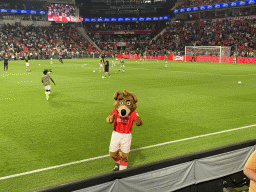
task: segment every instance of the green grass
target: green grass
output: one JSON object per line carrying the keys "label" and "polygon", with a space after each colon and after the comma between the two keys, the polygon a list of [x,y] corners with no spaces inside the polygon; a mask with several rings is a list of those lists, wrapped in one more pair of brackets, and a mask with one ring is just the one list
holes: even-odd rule
{"label": "green grass", "polygon": [[[102,79],[103,73],[98,73],[99,68],[98,59],[74,60],[64,60],[64,65],[55,60],[52,66],[49,61],[30,61],[31,73],[26,72],[24,61],[9,61],[9,72],[0,71],[1,94],[0,101],[1,110],[0,115],[1,119],[0,136],[0,177],[16,174],[108,154],[108,149],[113,125],[107,124],[106,118],[113,109],[114,93],[125,89],[136,94],[139,100],[137,104],[137,110],[144,123],[142,127],[133,126],[132,149],[224,130],[255,124],[256,104],[255,99],[256,65],[207,63],[169,62],[166,69],[163,61],[149,61],[139,65],[133,60],[125,60],[126,73],[118,72],[120,63],[115,67],[110,67],[111,78]],[[8,179],[0,180],[0,191],[32,191],[71,182],[112,171],[115,162],[109,157],[95,160]],[[177,156],[191,153],[255,138],[256,134],[255,127],[244,129],[147,149],[132,151],[129,157],[128,167],[132,167]],[[56,83],[52,88],[49,101],[45,100],[44,88],[41,82],[42,71],[49,68],[54,71],[50,74]],[[238,85],[238,81],[242,81],[242,85]]]}

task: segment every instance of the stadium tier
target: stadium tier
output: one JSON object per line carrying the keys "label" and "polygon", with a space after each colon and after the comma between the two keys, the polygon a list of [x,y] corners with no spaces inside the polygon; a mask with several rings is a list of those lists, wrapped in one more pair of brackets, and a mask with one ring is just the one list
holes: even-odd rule
{"label": "stadium tier", "polygon": [[186,8],[190,7],[194,7],[208,5],[212,5],[216,4],[225,3],[233,2],[236,0],[183,0],[176,3],[176,5],[172,8],[175,9]]}
{"label": "stadium tier", "polygon": [[49,57],[53,54],[62,54],[68,56],[76,55],[77,52],[90,52],[96,49],[90,46],[86,40],[82,38],[80,34],[76,30],[71,27],[67,26],[48,26],[44,27],[24,26],[18,24],[14,25],[6,25],[0,26],[1,32],[0,31],[1,36],[0,41],[2,49],[1,50],[2,53],[7,52],[11,56],[18,58],[28,52],[34,60],[39,55]]}
{"label": "stadium tier", "polygon": [[1,0],[0,3],[0,9],[12,9],[29,10],[39,10],[46,11],[47,9],[47,1],[33,0],[34,1],[26,0],[21,0],[23,1],[17,0]]}
{"label": "stadium tier", "polygon": [[119,23],[113,24],[110,23],[106,24],[85,24],[84,26],[92,40],[103,50],[108,51],[112,51],[117,50],[118,52],[121,50],[124,52],[132,52],[138,49],[146,49],[147,46],[152,38],[158,34],[165,27],[165,23],[162,23],[162,25],[158,25],[157,23],[138,23],[140,24],[132,23],[126,23],[128,24]]}
{"label": "stadium tier", "polygon": [[247,52],[254,52],[256,48],[256,38],[255,34],[256,30],[256,21],[253,15],[252,17],[244,18],[242,17],[217,19],[205,20],[199,20],[179,22],[172,23],[169,27],[167,31],[157,38],[157,40],[162,47],[168,48],[172,51],[178,51],[183,53],[185,50],[185,46],[231,46],[232,52],[236,49],[239,56],[249,56]]}

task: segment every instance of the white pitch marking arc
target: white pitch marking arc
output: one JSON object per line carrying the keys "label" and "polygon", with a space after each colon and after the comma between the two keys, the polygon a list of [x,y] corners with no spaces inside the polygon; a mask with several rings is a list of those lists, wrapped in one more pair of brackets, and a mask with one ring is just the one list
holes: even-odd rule
{"label": "white pitch marking arc", "polygon": [[[107,157],[109,157],[109,153],[108,155],[106,155],[90,158],[78,161],[76,161],[59,165],[49,167],[35,170],[30,171],[16,174],[11,175],[2,177],[0,177],[0,180],[4,180],[17,177],[31,174],[49,170],[63,167],[67,166],[81,163],[90,161]],[[256,124],[252,125],[250,125],[232,129],[221,131],[213,133],[206,134],[192,137],[182,139],[166,142],[157,144],[139,148],[135,149],[130,150],[132,151],[135,151],[145,149],[161,146],[165,145],[179,142],[184,141],[200,138],[213,135],[229,132],[244,129],[254,127],[256,126]]]}

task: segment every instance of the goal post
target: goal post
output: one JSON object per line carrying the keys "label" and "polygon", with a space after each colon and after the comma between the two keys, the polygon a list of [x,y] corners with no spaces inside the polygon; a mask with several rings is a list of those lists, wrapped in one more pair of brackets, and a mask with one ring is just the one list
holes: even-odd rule
{"label": "goal post", "polygon": [[[220,63],[224,61],[223,58],[224,57],[230,57],[231,55],[231,47],[227,46],[185,46],[185,59],[184,57],[185,62],[187,61],[191,61],[193,53],[196,58],[197,58],[196,61],[209,62],[218,62]],[[205,57],[196,57],[198,56],[207,56]]]}

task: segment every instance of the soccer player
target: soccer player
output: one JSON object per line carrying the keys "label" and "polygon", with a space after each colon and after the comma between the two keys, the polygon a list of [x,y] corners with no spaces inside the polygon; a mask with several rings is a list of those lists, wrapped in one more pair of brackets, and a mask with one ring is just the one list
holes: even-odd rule
{"label": "soccer player", "polygon": [[98,73],[102,72],[101,71],[101,68],[104,73],[103,64],[104,64],[102,59],[101,56],[99,56],[100,62],[99,61],[100,69]]}
{"label": "soccer player", "polygon": [[147,52],[145,50],[144,55],[143,61],[146,61]]}
{"label": "soccer player", "polygon": [[115,60],[115,56],[116,55],[112,54],[112,67],[115,66],[116,66],[115,63],[114,58]]}
{"label": "soccer player", "polygon": [[105,61],[104,65],[105,63],[105,79],[106,77],[107,72],[108,74],[110,79],[109,66],[109,62],[106,57]]}
{"label": "soccer player", "polygon": [[234,52],[233,57],[233,64],[236,64],[237,59],[237,55],[236,52]]}
{"label": "soccer player", "polygon": [[42,82],[44,86],[46,93],[45,91],[46,97],[46,99],[49,100],[49,96],[51,88],[50,81],[48,80],[51,80],[54,84],[55,85],[56,85],[52,78],[48,75],[49,70],[47,69],[46,68],[43,72],[43,74],[44,74],[42,78]]}
{"label": "soccer player", "polygon": [[59,57],[59,61],[63,64],[62,58],[62,54],[60,52]]}
{"label": "soccer player", "polygon": [[191,62],[194,61],[195,63],[195,54],[193,50],[192,53],[192,57]]}
{"label": "soccer player", "polygon": [[102,62],[104,65],[105,59],[104,61],[105,57],[105,54],[103,50],[103,53],[101,55]]}
{"label": "soccer player", "polygon": [[27,72],[31,72],[31,70],[29,68],[28,58],[28,54],[26,54],[24,59],[26,63],[26,70]]}
{"label": "soccer player", "polygon": [[119,71],[121,71],[122,68],[124,73],[125,72],[124,59],[122,57],[120,63],[121,63]]}
{"label": "soccer player", "polygon": [[166,54],[164,60],[165,58],[165,67],[167,67],[167,64],[168,58]]}
{"label": "soccer player", "polygon": [[52,59],[53,61],[53,52],[50,52],[50,64],[53,64]]}
{"label": "soccer player", "polygon": [[138,64],[141,64],[139,63],[143,64],[142,61],[143,57],[142,50],[139,54],[139,60]]}
{"label": "soccer player", "polygon": [[8,71],[8,63],[9,59],[7,54],[6,52],[4,59],[4,72],[5,70]]}

